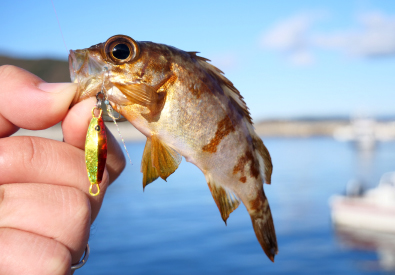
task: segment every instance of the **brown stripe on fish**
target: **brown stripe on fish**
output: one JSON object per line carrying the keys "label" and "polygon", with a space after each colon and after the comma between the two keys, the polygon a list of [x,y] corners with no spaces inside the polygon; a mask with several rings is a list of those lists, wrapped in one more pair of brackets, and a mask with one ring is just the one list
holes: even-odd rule
{"label": "brown stripe on fish", "polygon": [[246,181],[246,177],[244,176],[240,178],[239,181],[241,181],[243,183],[247,182]]}
{"label": "brown stripe on fish", "polygon": [[222,94],[221,88],[211,76],[202,70],[198,70],[194,67],[189,69],[178,65],[174,63],[174,67],[179,73],[180,81],[183,83],[188,83],[188,90],[198,99],[204,94],[208,94],[211,96],[215,92]]}
{"label": "brown stripe on fish", "polygon": [[256,163],[256,161],[251,151],[246,151],[244,155],[240,156],[240,157],[237,163],[234,167],[233,170],[233,174],[240,172],[243,176],[245,172],[245,166],[249,163],[250,163],[249,168],[251,177],[258,178],[259,174],[259,170],[258,163]]}
{"label": "brown stripe on fish", "polygon": [[222,139],[232,132],[236,130],[235,129],[231,120],[229,116],[227,115],[226,114],[225,118],[220,121],[217,126],[217,130],[214,137],[212,138],[208,144],[202,147],[203,152],[215,153],[217,150],[217,148],[220,143]]}
{"label": "brown stripe on fish", "polygon": [[[255,199],[251,200],[249,203],[249,209],[255,211],[262,211],[264,214],[265,217],[268,209],[269,209],[268,206],[268,200],[267,200],[265,195],[263,189],[258,191],[256,196]],[[269,214],[270,216],[270,211]]]}
{"label": "brown stripe on fish", "polygon": [[196,83],[191,83],[191,85],[190,90],[193,95],[196,96],[197,99],[199,99],[202,93],[209,91],[209,89],[205,83],[203,82],[198,82]]}

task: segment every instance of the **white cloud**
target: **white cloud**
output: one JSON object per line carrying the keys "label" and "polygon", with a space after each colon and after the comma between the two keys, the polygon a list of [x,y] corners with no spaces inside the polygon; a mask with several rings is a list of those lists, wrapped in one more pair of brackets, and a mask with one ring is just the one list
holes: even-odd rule
{"label": "white cloud", "polygon": [[395,17],[390,17],[378,12],[360,15],[358,19],[360,26],[358,29],[339,32],[332,34],[323,34],[317,35],[312,39],[315,46],[330,49],[339,50],[346,53],[357,56],[364,56],[368,57],[373,56],[379,56],[395,54]]}
{"label": "white cloud", "polygon": [[268,32],[264,34],[260,42],[261,46],[271,49],[278,50],[285,54],[288,60],[295,65],[308,65],[314,63],[314,57],[309,51],[309,35],[311,27],[318,18],[318,15],[308,14],[300,14],[277,23]]}
{"label": "white cloud", "polygon": [[270,30],[265,33],[260,42],[261,46],[268,49],[276,50],[284,54],[289,61],[296,65],[309,65],[313,63],[315,59],[314,54],[314,49],[322,49],[339,51],[353,56],[366,57],[376,56],[395,55],[395,17],[387,16],[380,12],[374,12],[360,15],[357,20],[359,26],[354,29],[342,30],[331,33],[313,33],[312,29],[317,20],[323,17],[316,14],[300,14],[277,23]]}
{"label": "white cloud", "polygon": [[270,30],[263,36],[261,42],[262,46],[274,49],[278,49],[284,51],[290,51],[299,49],[304,47],[307,32],[309,28],[313,21],[311,17],[307,15],[298,15],[278,23]]}

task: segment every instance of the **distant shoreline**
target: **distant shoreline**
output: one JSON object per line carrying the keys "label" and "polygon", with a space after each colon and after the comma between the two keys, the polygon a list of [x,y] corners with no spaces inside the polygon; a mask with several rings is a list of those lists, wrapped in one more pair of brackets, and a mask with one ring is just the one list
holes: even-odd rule
{"label": "distant shoreline", "polygon": [[[255,124],[254,125],[257,134],[262,137],[274,137],[297,138],[304,138],[322,136],[333,137],[337,131],[344,129],[351,128],[351,124],[350,121],[344,120],[314,120],[310,121],[294,120],[272,120],[268,121],[261,121]],[[60,124],[59,124],[45,130],[34,131],[21,129],[13,136],[37,136],[62,141],[63,139],[62,130]],[[121,134],[126,142],[138,142],[145,141],[146,137],[142,134],[129,123],[127,122],[121,122],[123,123],[118,123]],[[378,130],[385,129],[388,133],[389,139],[395,138],[395,121],[388,121],[386,122],[377,122],[375,126]],[[105,123],[116,139],[120,141],[121,139],[117,131],[116,126],[112,123]]]}

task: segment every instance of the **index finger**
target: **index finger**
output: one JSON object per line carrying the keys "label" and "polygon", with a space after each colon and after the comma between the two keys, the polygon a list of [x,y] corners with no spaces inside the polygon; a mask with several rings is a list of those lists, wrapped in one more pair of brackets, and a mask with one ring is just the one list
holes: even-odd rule
{"label": "index finger", "polygon": [[0,137],[7,136],[18,127],[33,130],[45,129],[54,125],[61,121],[65,116],[74,97],[77,89],[77,84],[71,83],[47,83],[38,77],[20,68],[14,66],[6,65],[0,67],[0,127]]}

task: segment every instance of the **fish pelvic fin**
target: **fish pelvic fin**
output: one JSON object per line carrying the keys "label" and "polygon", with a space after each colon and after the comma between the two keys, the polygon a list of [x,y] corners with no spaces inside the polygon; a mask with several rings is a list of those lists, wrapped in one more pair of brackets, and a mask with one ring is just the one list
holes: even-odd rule
{"label": "fish pelvic fin", "polygon": [[274,257],[278,252],[278,248],[275,230],[271,212],[268,201],[263,191],[258,192],[257,196],[254,200],[250,201],[247,207],[248,211],[250,215],[254,230],[257,238],[262,248],[269,259],[274,263]]}
{"label": "fish pelvic fin", "polygon": [[173,149],[160,141],[156,134],[148,138],[144,149],[142,162],[141,165],[141,171],[143,174],[143,188],[150,183],[154,181],[159,177],[166,181],[167,177],[174,173],[178,167],[182,160],[182,156]]}
{"label": "fish pelvic fin", "polygon": [[211,179],[211,177],[206,177],[210,180],[207,180],[208,186],[210,190],[216,204],[220,212],[222,218],[226,225],[228,218],[230,214],[231,213],[239,206],[240,202],[236,195],[233,192],[226,189],[215,183],[216,182]]}
{"label": "fish pelvic fin", "polygon": [[159,175],[162,179],[166,181],[167,177],[174,173],[178,167],[182,160],[182,156],[173,149],[167,145],[161,142],[156,134],[151,137],[151,145],[152,143],[151,154],[152,166],[156,169]]}
{"label": "fish pelvic fin", "polygon": [[143,189],[149,184],[156,180],[159,176],[159,174],[156,169],[152,164],[151,153],[152,149],[151,142],[151,138],[147,138],[146,144],[144,150],[141,165],[141,171],[143,174]]}

